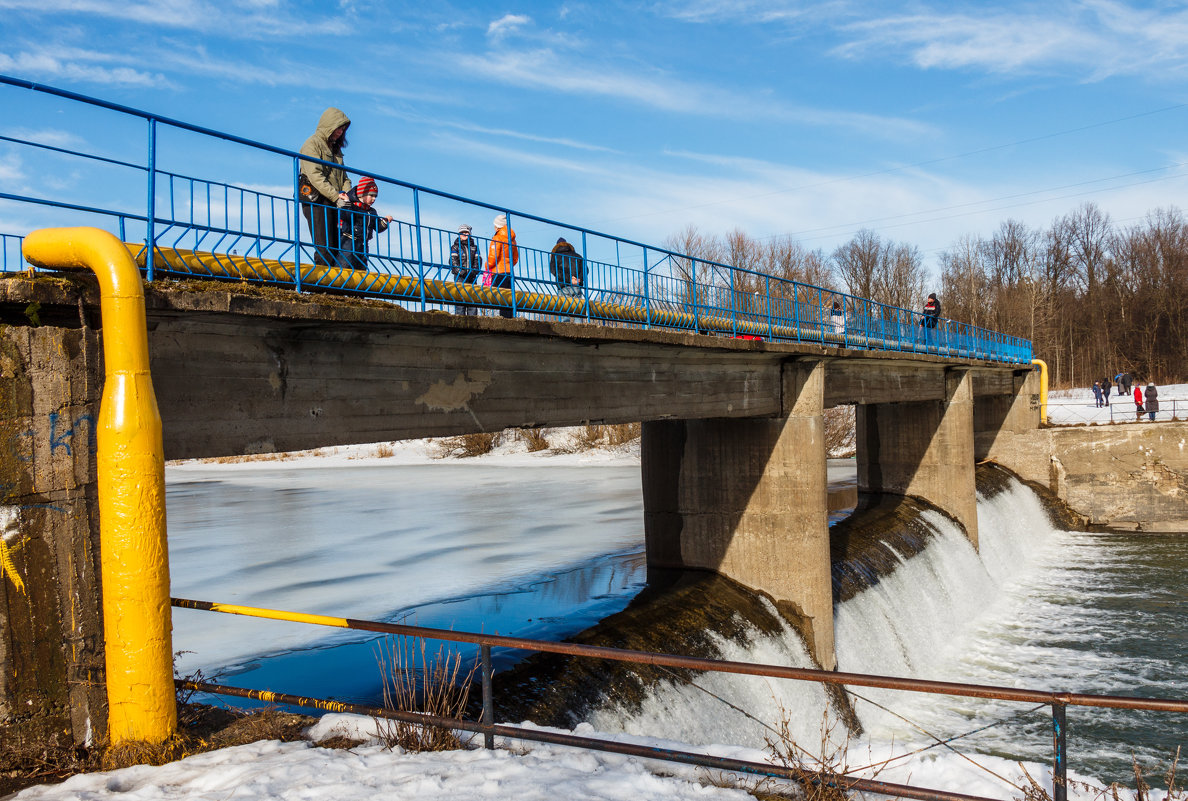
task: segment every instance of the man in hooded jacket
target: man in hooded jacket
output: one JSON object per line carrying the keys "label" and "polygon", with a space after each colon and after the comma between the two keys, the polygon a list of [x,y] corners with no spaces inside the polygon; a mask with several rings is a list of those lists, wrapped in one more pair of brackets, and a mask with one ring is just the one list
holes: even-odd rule
{"label": "man in hooded jacket", "polygon": [[[315,249],[315,264],[328,266],[335,264],[340,246],[338,207],[347,205],[351,183],[344,170],[330,165],[302,160],[298,179],[302,213],[310,229]],[[339,109],[331,107],[323,111],[315,131],[301,147],[300,153],[323,161],[344,164],[342,150],[347,144],[345,135],[351,120]]]}

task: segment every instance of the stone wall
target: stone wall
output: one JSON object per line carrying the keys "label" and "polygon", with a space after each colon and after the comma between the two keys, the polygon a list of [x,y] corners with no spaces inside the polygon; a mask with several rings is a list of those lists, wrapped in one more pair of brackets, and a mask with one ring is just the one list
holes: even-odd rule
{"label": "stone wall", "polygon": [[1046,486],[1066,504],[1094,524],[1127,530],[1188,532],[1188,423],[1169,422],[1075,427],[1056,427],[1023,432],[1002,432],[989,449],[989,457],[1024,478]]}
{"label": "stone wall", "polygon": [[35,731],[38,736],[86,742],[107,730],[103,643],[99,585],[99,537],[95,474],[95,429],[102,383],[102,364],[98,336],[91,328],[0,326],[0,513],[0,725]]}

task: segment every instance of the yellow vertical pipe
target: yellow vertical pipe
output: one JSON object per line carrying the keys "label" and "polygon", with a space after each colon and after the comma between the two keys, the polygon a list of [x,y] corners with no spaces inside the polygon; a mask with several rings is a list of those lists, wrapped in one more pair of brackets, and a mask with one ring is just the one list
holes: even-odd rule
{"label": "yellow vertical pipe", "polygon": [[125,246],[117,238],[96,228],[39,229],[25,237],[23,249],[27,262],[53,270],[91,269],[100,284],[105,379],[97,429],[97,470],[101,547],[101,568],[110,740],[114,743],[138,741],[161,743],[176,731],[176,706],[172,675],[172,650],[163,453],[161,422],[150,377],[144,297],[140,275]]}
{"label": "yellow vertical pipe", "polygon": [[1047,414],[1048,392],[1048,367],[1045,361],[1038,359],[1033,359],[1032,363],[1040,368],[1040,408],[1041,424],[1046,425],[1048,421]]}

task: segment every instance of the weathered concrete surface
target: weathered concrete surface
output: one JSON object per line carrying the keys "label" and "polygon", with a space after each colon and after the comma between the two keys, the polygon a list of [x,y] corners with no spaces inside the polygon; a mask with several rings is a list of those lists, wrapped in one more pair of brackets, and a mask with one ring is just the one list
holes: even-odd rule
{"label": "weathered concrete surface", "polygon": [[[296,293],[250,286],[160,282],[145,288],[154,385],[163,418],[166,458],[230,455],[496,430],[513,426],[555,426],[598,422],[786,416],[781,397],[783,363],[801,358],[828,358],[825,404],[881,402],[914,398],[941,399],[943,367],[954,362],[927,355],[850,351],[808,344],[755,342],[677,332],[412,312],[382,301]],[[45,316],[87,317],[94,326],[94,293],[84,279],[0,279],[0,310],[36,300]],[[1009,393],[1012,368],[959,360],[975,374],[975,392]]]}
{"label": "weathered concrete surface", "polygon": [[976,548],[978,543],[973,426],[973,379],[968,370],[951,368],[943,375],[946,400],[858,405],[857,410],[857,450],[859,491],[900,494],[922,498],[942,509],[960,524]]}
{"label": "weathered concrete surface", "polygon": [[778,607],[786,607],[789,620],[809,620],[809,631],[802,631],[812,654],[828,670],[835,666],[830,573],[823,415],[825,368],[819,361],[789,365],[784,388],[794,398],[787,418],[736,420],[687,420],[644,423],[641,449],[648,567],[713,570],[770,596]]}
{"label": "weathered concrete surface", "polygon": [[974,405],[974,415],[975,459],[980,462],[988,458],[996,443],[1015,434],[1033,431],[1040,427],[1040,376],[1037,371],[1015,372],[1011,379],[1011,394],[981,395],[976,397]]}
{"label": "weathered concrete surface", "polygon": [[1026,479],[1048,487],[1060,500],[1095,524],[1122,529],[1188,532],[1188,423],[1169,422],[1077,427],[1062,427],[1025,431],[1003,431],[990,446],[988,457]]}
{"label": "weathered concrete surface", "polygon": [[106,707],[98,561],[99,536],[95,478],[95,421],[101,389],[102,360],[95,332],[79,329],[0,326],[0,531],[9,566],[0,565],[0,723],[30,729],[46,737],[65,737],[81,743],[106,731]]}

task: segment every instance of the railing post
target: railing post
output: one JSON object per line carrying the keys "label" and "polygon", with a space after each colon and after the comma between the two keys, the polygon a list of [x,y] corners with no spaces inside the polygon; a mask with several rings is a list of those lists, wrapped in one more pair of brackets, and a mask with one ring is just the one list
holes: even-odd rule
{"label": "railing post", "polygon": [[482,722],[485,727],[484,734],[484,747],[489,750],[494,749],[494,735],[490,728],[494,723],[491,654],[491,646],[487,644],[481,644],[481,653],[482,695]]}
{"label": "railing post", "polygon": [[149,116],[148,121],[147,187],[146,242],[146,275],[149,282],[154,280],[155,223],[156,131],[156,119]]}
{"label": "railing post", "polygon": [[771,276],[765,276],[766,312],[768,327],[768,341],[774,340],[774,329],[771,311],[772,305],[771,280]]}
{"label": "railing post", "polygon": [[511,309],[513,318],[517,317],[517,301],[515,265],[515,260],[513,256],[512,218],[510,210],[505,210],[506,226],[505,230],[506,242],[506,248],[508,264],[509,286],[511,294]]}
{"label": "railing post", "polygon": [[[301,205],[299,189],[300,171],[300,160],[294,157],[293,164],[293,171],[294,213],[293,217],[294,270],[295,290],[300,293],[302,289],[301,245],[300,232]],[[314,212],[311,207],[311,219]]]}
{"label": "railing post", "polygon": [[[590,317],[590,305],[589,294],[587,285],[589,281],[590,271],[587,246],[587,235],[584,230],[582,233],[582,256],[583,260],[582,273],[582,293],[585,316],[588,323]],[[616,240],[616,252],[619,244]]]}
{"label": "railing post", "polygon": [[1052,704],[1053,714],[1054,757],[1053,774],[1053,801],[1067,801],[1067,769],[1066,736],[1067,731],[1066,716],[1066,706],[1062,703],[1056,702]]}
{"label": "railing post", "polygon": [[[643,250],[643,260],[644,268],[643,272],[645,312],[645,329],[650,329],[651,319],[649,284],[648,248],[644,245]],[[583,232],[583,241],[585,236]]]}
{"label": "railing post", "polygon": [[426,301],[424,267],[422,248],[422,233],[419,203],[419,189],[413,188],[414,213],[414,217],[416,232],[416,247],[418,270],[418,280],[421,305],[421,311],[426,312]]}

